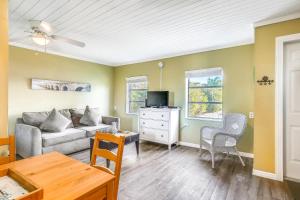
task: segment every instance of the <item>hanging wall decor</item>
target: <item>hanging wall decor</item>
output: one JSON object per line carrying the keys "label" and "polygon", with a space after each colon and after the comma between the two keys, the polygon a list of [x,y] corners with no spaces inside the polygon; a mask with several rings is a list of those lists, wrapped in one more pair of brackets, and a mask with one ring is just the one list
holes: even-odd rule
{"label": "hanging wall decor", "polygon": [[257,83],[260,85],[271,85],[274,81],[275,80],[270,80],[268,76],[263,76],[261,80],[257,80]]}
{"label": "hanging wall decor", "polygon": [[46,90],[63,91],[67,91],[86,92],[90,92],[91,90],[91,85],[88,83],[82,83],[67,81],[49,80],[36,79],[32,79],[32,83],[31,86],[33,90]]}

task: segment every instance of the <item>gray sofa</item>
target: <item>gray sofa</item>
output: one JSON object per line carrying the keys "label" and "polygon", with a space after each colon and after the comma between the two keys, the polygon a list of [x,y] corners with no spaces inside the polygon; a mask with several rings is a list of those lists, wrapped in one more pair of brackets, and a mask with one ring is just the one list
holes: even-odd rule
{"label": "gray sofa", "polygon": [[23,113],[22,118],[18,118],[15,129],[16,145],[16,150],[17,154],[24,158],[25,158],[53,151],[57,151],[64,154],[68,154],[83,150],[89,148],[89,139],[95,135],[96,131],[100,131],[103,132],[107,131],[111,131],[111,126],[112,122],[116,122],[119,129],[120,125],[120,119],[116,117],[106,116],[102,116],[101,122],[96,126],[86,126],[79,123],[79,118],[84,114],[84,109],[65,109],[58,111],[63,115],[71,120],[73,122],[62,132],[52,133],[42,131],[39,127],[42,122],[46,119],[50,112],[31,112]]}

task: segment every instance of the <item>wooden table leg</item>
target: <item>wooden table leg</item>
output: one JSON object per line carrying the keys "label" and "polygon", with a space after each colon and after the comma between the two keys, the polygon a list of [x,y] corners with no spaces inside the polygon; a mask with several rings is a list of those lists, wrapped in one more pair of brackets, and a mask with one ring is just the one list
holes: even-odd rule
{"label": "wooden table leg", "polygon": [[137,155],[139,155],[139,140],[138,140],[136,141],[135,142]]}

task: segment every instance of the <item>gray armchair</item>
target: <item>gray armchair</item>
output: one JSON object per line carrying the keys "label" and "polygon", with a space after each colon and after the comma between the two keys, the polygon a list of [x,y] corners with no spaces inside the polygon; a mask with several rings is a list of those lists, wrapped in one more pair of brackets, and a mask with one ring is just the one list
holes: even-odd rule
{"label": "gray armchair", "polygon": [[212,160],[212,167],[213,169],[215,164],[214,161],[214,157],[215,153],[220,152],[227,152],[227,154],[230,152],[235,153],[239,158],[243,166],[245,165],[238,151],[236,146],[239,139],[243,134],[247,124],[247,117],[243,114],[235,113],[231,113],[224,116],[223,124],[223,128],[217,128],[205,126],[201,128],[200,133],[200,153],[203,147],[208,150],[211,154]]}

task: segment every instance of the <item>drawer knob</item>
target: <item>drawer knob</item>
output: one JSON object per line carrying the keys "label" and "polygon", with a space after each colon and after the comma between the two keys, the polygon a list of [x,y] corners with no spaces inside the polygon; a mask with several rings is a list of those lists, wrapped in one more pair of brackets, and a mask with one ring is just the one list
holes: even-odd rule
{"label": "drawer knob", "polygon": [[161,115],[161,117],[164,117],[164,115]]}
{"label": "drawer knob", "polygon": [[165,124],[161,124],[162,128],[164,125]]}
{"label": "drawer knob", "polygon": [[163,137],[163,135],[160,136]]}
{"label": "drawer knob", "polygon": [[145,124],[145,122],[142,123]]}
{"label": "drawer knob", "polygon": [[142,134],[145,134],[145,132],[142,132]]}
{"label": "drawer knob", "polygon": [[145,115],[145,113],[141,114],[144,115]]}

